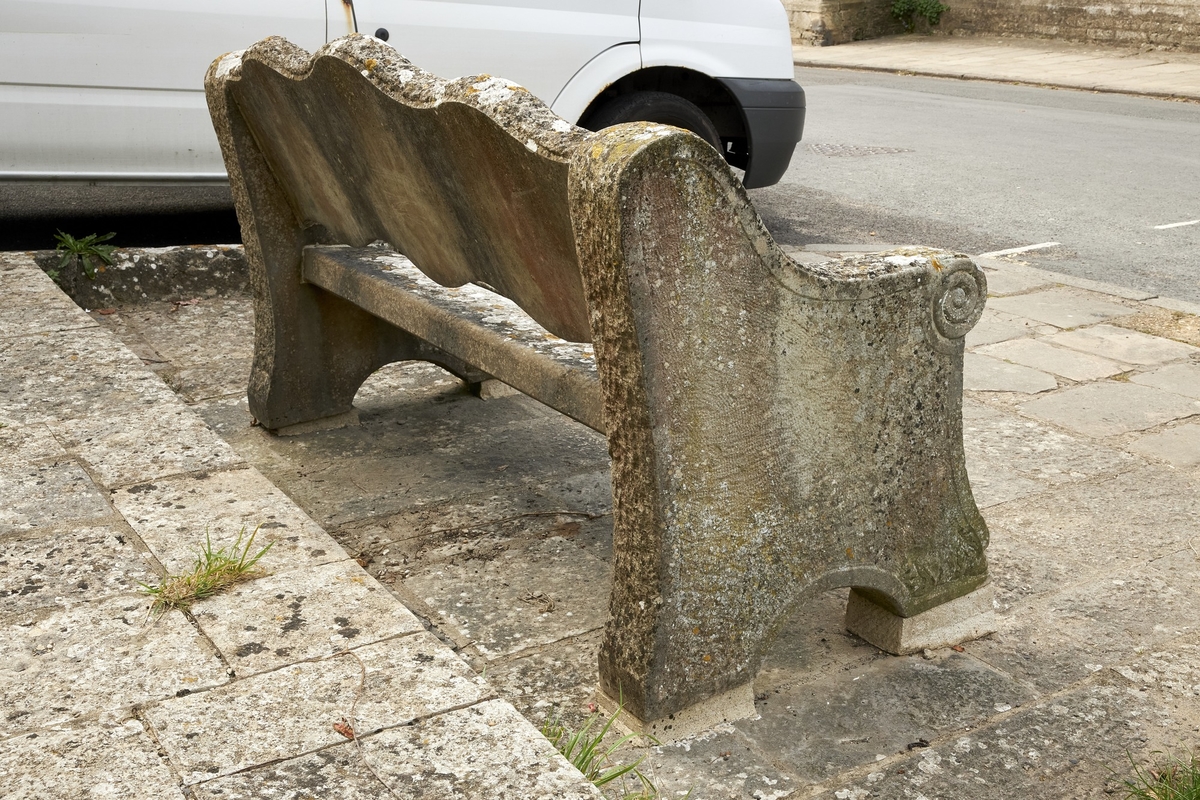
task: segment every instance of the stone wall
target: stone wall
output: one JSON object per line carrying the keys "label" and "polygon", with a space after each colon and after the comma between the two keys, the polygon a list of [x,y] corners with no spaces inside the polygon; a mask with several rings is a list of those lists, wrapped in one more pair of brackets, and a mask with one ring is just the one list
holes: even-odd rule
{"label": "stone wall", "polygon": [[893,0],[784,0],[791,24],[793,44],[824,46],[901,33],[904,27],[889,13]]}
{"label": "stone wall", "polygon": [[[943,34],[1054,38],[1060,40],[1200,52],[1200,0],[1155,0],[1149,3],[1124,0],[942,0],[949,7],[933,32]],[[900,33],[903,27],[890,15],[891,0],[783,0],[791,21],[793,43],[823,46]]]}
{"label": "stone wall", "polygon": [[1068,41],[1110,44],[1163,49],[1177,49],[1200,52],[1200,3],[1195,0],[1155,0],[1151,2],[1065,0],[1058,2],[1043,0],[943,0],[949,7],[938,26],[941,32],[951,34],[972,34],[1051,38]]}

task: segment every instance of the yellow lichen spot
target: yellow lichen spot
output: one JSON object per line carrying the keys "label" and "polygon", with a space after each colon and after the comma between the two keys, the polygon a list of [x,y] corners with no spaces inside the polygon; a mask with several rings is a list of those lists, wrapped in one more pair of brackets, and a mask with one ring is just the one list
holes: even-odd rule
{"label": "yellow lichen spot", "polygon": [[700,633],[700,628],[698,627],[694,627],[692,631],[693,635],[699,635]]}
{"label": "yellow lichen spot", "polygon": [[854,559],[854,553],[852,547],[847,547],[845,552],[848,559]]}
{"label": "yellow lichen spot", "polygon": [[370,72],[374,70],[378,63],[376,59],[372,58],[368,58],[365,62],[366,69]]}
{"label": "yellow lichen spot", "polygon": [[703,656],[702,660],[707,663],[712,661],[712,656],[707,654]]}

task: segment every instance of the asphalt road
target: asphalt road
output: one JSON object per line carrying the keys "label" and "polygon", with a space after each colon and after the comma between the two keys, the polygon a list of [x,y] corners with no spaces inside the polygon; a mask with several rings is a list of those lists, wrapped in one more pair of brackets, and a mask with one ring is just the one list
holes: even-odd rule
{"label": "asphalt road", "polygon": [[28,184],[0,182],[0,250],[50,249],[54,247],[54,234],[60,230],[77,237],[95,233],[117,233],[110,243],[120,246],[158,246],[200,244],[230,244],[240,242],[240,233],[228,185],[192,185],[174,186],[124,185]]}
{"label": "asphalt road", "polygon": [[[808,93],[807,132],[782,183],[750,193],[774,236],[785,244],[886,242],[938,246],[974,254],[1049,242],[1061,245],[1020,256],[1039,267],[1200,302],[1200,224],[1163,228],[1156,227],[1200,219],[1200,104],[1062,90],[841,70],[797,69],[797,78]],[[26,187],[0,184],[0,250],[50,247],[57,228],[76,235],[115,230],[114,244],[133,246],[235,242],[239,234],[226,188],[76,187],[62,186]]]}
{"label": "asphalt road", "polygon": [[784,243],[885,241],[940,246],[973,254],[1046,242],[1062,245],[1019,256],[1043,268],[1200,302],[1200,223],[1168,228],[1156,227],[1200,219],[1200,104],[1000,84],[840,70],[797,69],[797,80],[806,88],[808,108],[805,136],[782,183],[751,193],[771,231]]}

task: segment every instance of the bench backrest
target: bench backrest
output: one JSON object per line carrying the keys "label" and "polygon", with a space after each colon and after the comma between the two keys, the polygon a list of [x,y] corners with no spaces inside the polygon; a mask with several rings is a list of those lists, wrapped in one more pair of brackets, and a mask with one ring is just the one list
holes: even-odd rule
{"label": "bench backrest", "polygon": [[427,276],[448,287],[478,281],[517,303],[550,332],[570,341],[590,341],[591,335],[568,203],[568,164],[572,153],[589,135],[557,117],[525,89],[503,79],[481,76],[445,81],[413,65],[384,44],[368,37],[349,37],[326,47],[316,59],[280,37],[263,40],[240,55],[240,79],[228,82],[231,97],[297,215],[305,225],[321,225],[334,241],[360,247],[380,238],[410,258]]}

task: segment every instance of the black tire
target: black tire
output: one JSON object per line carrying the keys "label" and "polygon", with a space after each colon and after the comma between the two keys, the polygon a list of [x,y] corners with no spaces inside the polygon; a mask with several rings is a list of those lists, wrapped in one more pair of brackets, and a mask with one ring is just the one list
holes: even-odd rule
{"label": "black tire", "polygon": [[665,92],[651,91],[640,91],[619,96],[608,102],[589,115],[582,125],[590,130],[597,131],[620,123],[642,121],[671,125],[689,130],[702,138],[721,153],[722,147],[720,136],[712,121],[698,106],[683,97]]}

